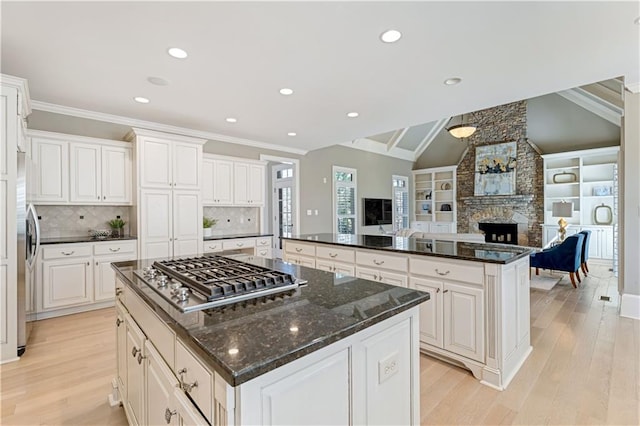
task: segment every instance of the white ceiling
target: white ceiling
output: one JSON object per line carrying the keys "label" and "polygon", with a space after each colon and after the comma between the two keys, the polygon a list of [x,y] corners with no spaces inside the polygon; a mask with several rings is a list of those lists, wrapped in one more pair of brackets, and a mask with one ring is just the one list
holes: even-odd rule
{"label": "white ceiling", "polygon": [[[640,16],[640,2],[326,2],[192,2],[102,2],[2,2],[2,7],[1,72],[28,79],[32,97],[42,109],[46,103],[178,126],[228,137],[284,146],[305,151],[433,121],[466,112],[530,98],[624,75],[627,86],[640,90],[640,26],[633,21]],[[389,27],[400,30],[404,35],[397,44],[382,44],[378,36]],[[180,46],[190,54],[186,60],[175,60],[165,53],[170,46]],[[154,86],[146,81],[152,75],[170,80],[169,86]],[[458,86],[444,86],[443,81],[451,76],[464,78]],[[147,96],[152,102],[143,106],[132,101],[133,96]],[[296,92],[286,98],[277,92],[287,86]],[[359,118],[347,119],[348,111],[359,111]],[[235,125],[225,122],[226,117],[237,117]],[[404,143],[413,146],[410,133]],[[297,132],[297,137],[288,137],[286,132]]]}

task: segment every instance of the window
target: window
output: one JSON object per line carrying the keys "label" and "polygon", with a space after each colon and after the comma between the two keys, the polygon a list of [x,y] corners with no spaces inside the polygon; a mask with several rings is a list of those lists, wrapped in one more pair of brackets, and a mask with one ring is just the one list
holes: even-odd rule
{"label": "window", "polygon": [[402,176],[394,176],[392,178],[393,202],[394,206],[393,211],[393,222],[394,230],[398,230],[409,227],[409,208],[408,177]]}
{"label": "window", "polygon": [[357,172],[355,169],[333,166],[333,196],[334,226],[334,233],[341,234],[356,234],[357,205]]}

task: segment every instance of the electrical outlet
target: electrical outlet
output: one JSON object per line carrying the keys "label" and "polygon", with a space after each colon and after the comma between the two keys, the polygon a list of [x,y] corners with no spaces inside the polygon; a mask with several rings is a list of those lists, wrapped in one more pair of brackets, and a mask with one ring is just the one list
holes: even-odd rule
{"label": "electrical outlet", "polygon": [[319,211],[316,209],[314,212],[315,216],[318,216]]}
{"label": "electrical outlet", "polygon": [[379,376],[379,384],[381,384],[397,373],[398,373],[400,367],[399,366],[398,352],[395,352],[378,362]]}
{"label": "electrical outlet", "polygon": [[307,216],[311,216],[312,214],[312,210],[308,209],[307,212],[306,210]]}

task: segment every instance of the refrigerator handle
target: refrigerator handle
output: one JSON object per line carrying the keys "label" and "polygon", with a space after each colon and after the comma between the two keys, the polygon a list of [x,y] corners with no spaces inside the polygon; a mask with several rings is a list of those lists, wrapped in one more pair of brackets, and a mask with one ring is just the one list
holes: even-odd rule
{"label": "refrigerator handle", "polygon": [[35,226],[35,232],[36,246],[30,263],[31,267],[35,262],[39,253],[41,237],[40,234],[40,228],[37,213],[33,204],[30,204],[26,211],[28,211],[27,216],[32,214],[33,218],[33,222]]}

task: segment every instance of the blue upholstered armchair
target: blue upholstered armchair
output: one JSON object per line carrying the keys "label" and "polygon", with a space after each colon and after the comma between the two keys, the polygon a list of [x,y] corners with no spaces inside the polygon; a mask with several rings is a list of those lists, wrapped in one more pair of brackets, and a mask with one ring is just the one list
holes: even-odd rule
{"label": "blue upholstered armchair", "polygon": [[589,250],[590,238],[591,230],[584,230],[579,233],[585,236],[584,237],[581,258],[581,269],[585,276],[587,275],[589,271],[587,263]]}
{"label": "blue upholstered armchair", "polygon": [[539,268],[569,272],[571,281],[574,288],[576,288],[575,277],[581,282],[579,271],[580,267],[581,269],[584,235],[579,233],[568,237],[559,245],[534,253],[530,255],[530,266],[536,268],[536,276],[539,272]]}

